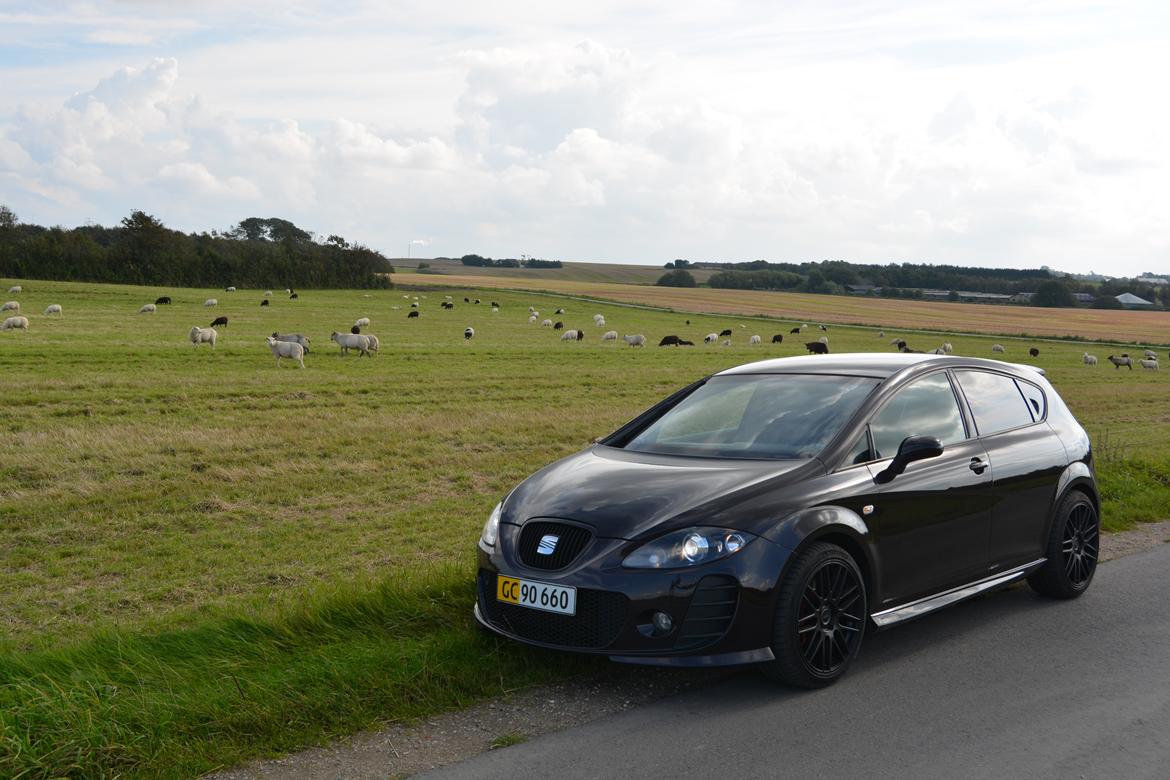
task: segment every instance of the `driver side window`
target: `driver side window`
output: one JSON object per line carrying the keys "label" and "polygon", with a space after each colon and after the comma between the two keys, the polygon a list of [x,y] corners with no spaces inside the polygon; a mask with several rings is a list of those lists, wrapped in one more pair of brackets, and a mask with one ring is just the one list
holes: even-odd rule
{"label": "driver side window", "polygon": [[896,454],[900,444],[906,437],[919,435],[936,437],[944,446],[966,439],[965,429],[953,389],[945,373],[938,372],[919,379],[902,389],[890,399],[870,422],[870,430],[876,459],[890,458]]}

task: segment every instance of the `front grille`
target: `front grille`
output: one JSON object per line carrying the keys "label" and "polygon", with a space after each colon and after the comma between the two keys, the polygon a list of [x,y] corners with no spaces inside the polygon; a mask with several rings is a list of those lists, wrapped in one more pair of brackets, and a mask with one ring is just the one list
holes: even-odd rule
{"label": "front grille", "polygon": [[730,626],[737,608],[739,596],[739,586],[734,578],[722,575],[708,575],[700,581],[691,600],[686,616],[680,628],[675,647],[679,650],[695,649],[712,643],[724,635]]}
{"label": "front grille", "polygon": [[496,599],[496,573],[480,570],[478,578],[479,603],[484,618],[497,628],[522,638],[546,644],[570,648],[600,649],[612,644],[623,627],[628,607],[628,598],[622,593],[578,588],[576,592],[576,614],[572,616],[544,612],[501,602]]}
{"label": "front grille", "polygon": [[[550,571],[563,569],[571,564],[584,549],[591,539],[592,535],[590,531],[581,527],[558,522],[537,521],[526,523],[521,530],[518,548],[520,560],[527,566]],[[542,541],[547,537],[556,537],[555,546],[551,553],[545,554],[541,553]]]}

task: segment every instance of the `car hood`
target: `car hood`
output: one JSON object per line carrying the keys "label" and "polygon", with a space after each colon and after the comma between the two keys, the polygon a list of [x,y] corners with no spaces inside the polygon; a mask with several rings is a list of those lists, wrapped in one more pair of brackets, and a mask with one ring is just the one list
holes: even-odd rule
{"label": "car hood", "polygon": [[[534,517],[570,519],[590,525],[601,538],[638,539],[645,535],[698,524],[728,527],[754,532],[769,525],[777,515],[761,516],[759,502],[751,500],[790,482],[825,472],[817,460],[736,460],[654,455],[598,446],[553,463],[525,480],[506,499],[501,522],[519,525]],[[749,518],[736,510],[747,503],[754,506]]]}

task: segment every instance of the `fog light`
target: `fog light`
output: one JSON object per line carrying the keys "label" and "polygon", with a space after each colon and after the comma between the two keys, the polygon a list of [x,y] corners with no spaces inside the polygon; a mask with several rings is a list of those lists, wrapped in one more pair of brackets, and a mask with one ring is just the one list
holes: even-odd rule
{"label": "fog light", "polygon": [[652,623],[656,632],[662,634],[668,633],[672,630],[673,622],[669,614],[662,612],[655,612],[652,617]]}

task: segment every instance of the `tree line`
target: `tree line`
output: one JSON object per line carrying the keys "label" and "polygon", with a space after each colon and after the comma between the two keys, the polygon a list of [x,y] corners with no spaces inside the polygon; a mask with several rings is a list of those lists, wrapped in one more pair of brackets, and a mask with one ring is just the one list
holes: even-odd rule
{"label": "tree line", "polygon": [[542,269],[561,268],[564,264],[558,260],[546,260],[534,258],[526,258],[522,259],[510,258],[493,259],[475,254],[468,254],[461,257],[460,261],[464,266],[479,267],[527,268]]}
{"label": "tree line", "polygon": [[0,277],[192,287],[392,288],[388,275],[395,269],[381,253],[333,234],[322,239],[280,218],[248,218],[222,232],[185,233],[167,228],[160,220],[142,211],[134,211],[116,227],[85,225],[70,229],[21,223],[10,209],[0,205]]}

